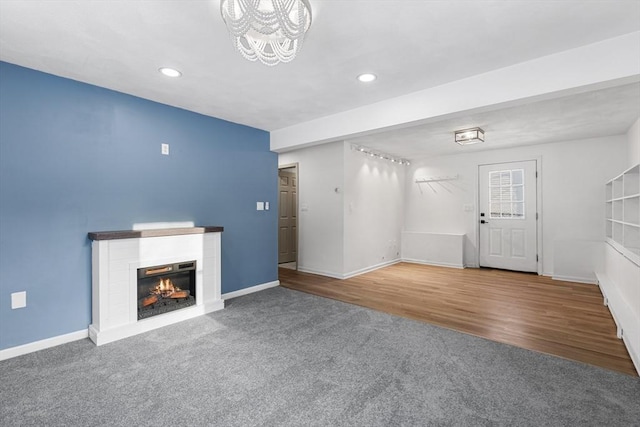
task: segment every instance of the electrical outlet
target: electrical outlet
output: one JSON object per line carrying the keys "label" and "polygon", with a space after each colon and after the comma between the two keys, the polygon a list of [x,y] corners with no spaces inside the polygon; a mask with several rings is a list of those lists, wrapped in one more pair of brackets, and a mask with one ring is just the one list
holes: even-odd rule
{"label": "electrical outlet", "polygon": [[165,155],[169,155],[169,144],[165,143],[162,143],[161,146],[161,154]]}
{"label": "electrical outlet", "polygon": [[17,309],[26,307],[27,302],[26,301],[26,291],[21,291],[23,292],[16,292],[11,294],[11,308],[13,309]]}

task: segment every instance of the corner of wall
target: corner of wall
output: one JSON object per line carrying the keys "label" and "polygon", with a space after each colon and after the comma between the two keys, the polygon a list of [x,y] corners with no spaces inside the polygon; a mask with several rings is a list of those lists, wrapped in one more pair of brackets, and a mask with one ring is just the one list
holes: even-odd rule
{"label": "corner of wall", "polygon": [[387,159],[368,156],[352,148],[352,143],[344,141],[344,204],[343,208],[344,234],[343,242],[344,246],[344,275],[349,277],[396,262],[400,259],[401,234],[404,218],[404,204],[405,166],[394,163]]}
{"label": "corner of wall", "polygon": [[628,156],[629,162],[628,166],[631,167],[636,164],[640,164],[640,117],[635,122],[629,129],[626,134],[627,138],[628,148]]}
{"label": "corner of wall", "polygon": [[344,227],[344,150],[342,141],[321,144],[279,154],[278,161],[279,165],[297,163],[299,184],[298,204],[298,270],[326,275],[333,277],[342,275],[344,268],[344,243],[343,239]]}

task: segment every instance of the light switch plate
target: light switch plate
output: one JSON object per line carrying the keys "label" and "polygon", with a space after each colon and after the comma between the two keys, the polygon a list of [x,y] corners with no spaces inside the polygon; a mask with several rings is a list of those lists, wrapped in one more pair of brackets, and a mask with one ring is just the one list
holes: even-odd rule
{"label": "light switch plate", "polygon": [[169,155],[169,144],[163,143],[161,145],[161,153],[164,155]]}
{"label": "light switch plate", "polygon": [[23,292],[16,292],[11,294],[11,308],[14,309],[22,308],[26,307],[26,291],[21,291]]}
{"label": "light switch plate", "polygon": [[269,202],[265,202],[264,206],[265,210],[269,210],[270,207]]}
{"label": "light switch plate", "polygon": [[265,207],[264,204],[264,202],[256,202],[256,210],[261,211],[263,211]]}

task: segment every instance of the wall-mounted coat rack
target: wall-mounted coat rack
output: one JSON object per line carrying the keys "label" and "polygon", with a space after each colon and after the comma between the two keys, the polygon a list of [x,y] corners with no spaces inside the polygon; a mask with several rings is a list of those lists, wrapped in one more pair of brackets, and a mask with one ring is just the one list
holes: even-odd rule
{"label": "wall-mounted coat rack", "polygon": [[426,177],[418,178],[414,181],[417,183],[426,183],[443,181],[456,180],[458,179],[458,175],[452,175],[454,176],[430,177]]}

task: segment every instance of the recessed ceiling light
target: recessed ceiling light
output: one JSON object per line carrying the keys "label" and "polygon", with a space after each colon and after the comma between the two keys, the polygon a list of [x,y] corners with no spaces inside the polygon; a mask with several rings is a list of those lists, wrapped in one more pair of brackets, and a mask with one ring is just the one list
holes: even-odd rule
{"label": "recessed ceiling light", "polygon": [[175,69],[166,67],[161,67],[158,71],[164,75],[170,77],[179,77],[183,74],[181,72]]}
{"label": "recessed ceiling light", "polygon": [[377,76],[373,74],[369,73],[365,73],[360,75],[356,78],[361,82],[371,82],[375,80],[376,80]]}

